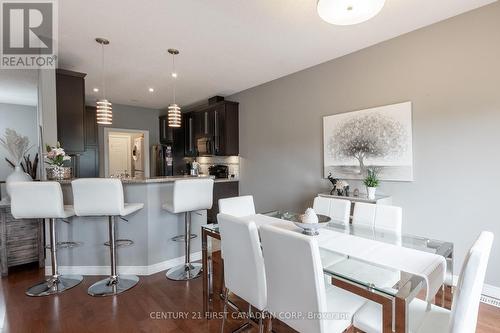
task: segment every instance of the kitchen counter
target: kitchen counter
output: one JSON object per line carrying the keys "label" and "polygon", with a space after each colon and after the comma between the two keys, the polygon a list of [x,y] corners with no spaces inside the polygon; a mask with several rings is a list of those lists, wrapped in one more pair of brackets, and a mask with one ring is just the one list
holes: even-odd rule
{"label": "kitchen counter", "polygon": [[[122,179],[125,203],[144,203],[144,208],[126,217],[127,221],[116,218],[117,238],[122,239],[131,239],[135,243],[131,246],[117,248],[118,272],[122,274],[128,274],[147,275],[162,271],[183,262],[184,248],[184,243],[173,241],[173,237],[184,233],[184,214],[174,214],[162,209],[162,205],[172,199],[174,181],[182,179],[197,179],[201,177],[185,176],[175,176],[137,179]],[[61,274],[104,275],[109,274],[109,248],[102,244],[108,240],[108,225],[106,217],[72,217],[69,224],[61,222],[56,223],[59,241],[71,241],[82,242],[81,246],[71,249],[60,250],[58,258]],[[199,260],[201,256],[201,243],[200,239],[201,225],[207,223],[207,210],[192,212],[192,233],[199,236],[191,241],[192,255],[192,260]],[[73,201],[71,181],[61,181],[65,204],[72,205]]]}
{"label": "kitchen counter", "polygon": [[[187,175],[183,176],[164,176],[160,177],[140,178],[121,178],[122,184],[142,184],[163,183],[167,183],[174,182],[178,180],[192,179],[209,178],[213,178],[215,183],[232,182],[238,182],[240,179],[232,178],[221,178],[215,179],[214,176],[201,175],[199,176],[191,176]],[[58,180],[59,183],[64,184],[70,184],[73,179],[67,179],[63,180]]]}
{"label": "kitchen counter", "polygon": [[[120,178],[123,184],[137,184],[160,183],[166,183],[173,182],[179,180],[191,179],[210,178],[215,178],[212,176],[207,176],[203,175],[197,176],[182,175],[178,176],[172,176],[152,177],[124,178]],[[64,184],[70,184],[73,179],[67,179],[63,180],[58,180],[59,183]],[[103,178],[105,177],[100,177]]]}

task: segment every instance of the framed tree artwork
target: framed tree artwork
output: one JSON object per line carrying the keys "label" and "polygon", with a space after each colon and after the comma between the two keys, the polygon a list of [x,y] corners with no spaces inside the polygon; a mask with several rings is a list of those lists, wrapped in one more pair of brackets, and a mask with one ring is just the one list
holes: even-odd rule
{"label": "framed tree artwork", "polygon": [[413,181],[412,126],[412,102],[396,104],[327,116],[323,118],[324,144],[324,175],[325,179],[331,173],[335,178],[352,179],[362,179],[366,174],[367,168],[372,168],[377,171],[379,179],[387,181]]}

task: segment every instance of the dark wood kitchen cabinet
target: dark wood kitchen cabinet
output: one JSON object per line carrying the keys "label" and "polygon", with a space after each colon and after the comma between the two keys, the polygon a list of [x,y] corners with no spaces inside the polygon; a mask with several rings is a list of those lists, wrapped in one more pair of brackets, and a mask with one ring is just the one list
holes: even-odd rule
{"label": "dark wood kitchen cabinet", "polygon": [[239,130],[238,103],[235,102],[225,101],[221,98],[214,103],[195,108],[190,110],[184,114],[183,125],[185,133],[185,155],[189,157],[195,157],[199,155],[197,148],[197,140],[200,138],[209,138],[213,149],[213,155],[220,156],[230,156],[239,154]]}
{"label": "dark wood kitchen cabinet", "polygon": [[83,152],[77,157],[78,161],[77,169],[78,173],[77,177],[82,178],[93,178],[99,176],[99,156],[98,133],[98,128],[96,120],[96,108],[93,106],[85,106],[84,125],[85,135],[84,140],[85,144]]}
{"label": "dark wood kitchen cabinet", "polygon": [[85,148],[85,133],[84,124],[85,102],[85,78],[86,74],[60,69],[56,69],[56,91],[57,113],[57,122],[58,140],[66,151],[71,154],[80,153],[84,152]]}
{"label": "dark wood kitchen cabinet", "polygon": [[166,116],[160,116],[159,119],[160,129],[159,127],[160,139],[160,143],[165,144],[171,143],[174,142],[174,128],[168,126],[168,116],[164,115]]}
{"label": "dark wood kitchen cabinet", "polygon": [[213,195],[213,204],[212,208],[207,211],[207,219],[208,223],[217,223],[217,215],[219,212],[218,200],[225,198],[235,197],[239,195],[239,181],[229,181],[217,182],[217,179],[214,184]]}
{"label": "dark wood kitchen cabinet", "polygon": [[185,138],[185,156],[190,157],[197,157],[196,140],[196,135],[198,131],[198,121],[199,119],[194,112],[189,112],[184,114],[182,119],[183,123],[184,132]]}

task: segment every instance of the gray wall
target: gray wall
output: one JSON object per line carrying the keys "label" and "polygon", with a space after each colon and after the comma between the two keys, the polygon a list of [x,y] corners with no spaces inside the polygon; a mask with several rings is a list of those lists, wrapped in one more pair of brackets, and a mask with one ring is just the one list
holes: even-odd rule
{"label": "gray wall", "polygon": [[159,143],[159,110],[139,107],[116,104],[113,104],[113,125],[105,125],[99,126],[98,136],[99,142],[99,147],[100,175],[104,176],[104,127],[125,129],[148,130],[149,132],[149,144],[151,145]]}
{"label": "gray wall", "polygon": [[[322,179],[322,116],[407,101],[413,101],[414,182],[387,182],[382,184],[380,192],[392,195],[394,204],[404,207],[404,232],[453,241],[456,247],[455,273],[457,275],[466,251],[481,230],[491,230],[500,239],[500,219],[497,208],[500,191],[500,154],[498,148],[500,141],[500,2],[485,7],[340,58],[239,93],[227,99],[240,101],[240,153],[241,157],[240,190],[242,194],[254,194],[258,212],[276,209],[303,209],[310,204],[315,194],[328,189],[328,181]],[[500,248],[498,239],[494,245],[486,280],[488,284],[500,286]]]}
{"label": "gray wall", "polygon": [[[0,136],[3,136],[7,127],[15,130],[20,134],[28,137],[30,141],[30,145],[33,145],[27,154],[30,154],[32,160],[37,152],[38,146],[37,115],[37,106],[32,106],[0,103]],[[5,180],[8,175],[13,171],[12,167],[5,162],[5,157],[10,158],[7,154],[6,150],[2,147],[0,147],[0,180]]]}

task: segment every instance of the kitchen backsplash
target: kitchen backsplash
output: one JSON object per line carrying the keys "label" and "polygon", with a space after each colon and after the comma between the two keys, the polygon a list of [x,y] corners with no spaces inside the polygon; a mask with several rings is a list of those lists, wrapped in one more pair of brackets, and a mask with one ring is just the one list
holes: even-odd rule
{"label": "kitchen backsplash", "polygon": [[234,175],[235,179],[239,179],[239,156],[213,156],[209,157],[199,157],[196,159],[200,164],[200,171],[204,174],[208,174],[208,168],[212,165],[216,164],[220,164],[227,165],[229,169],[229,176]]}

